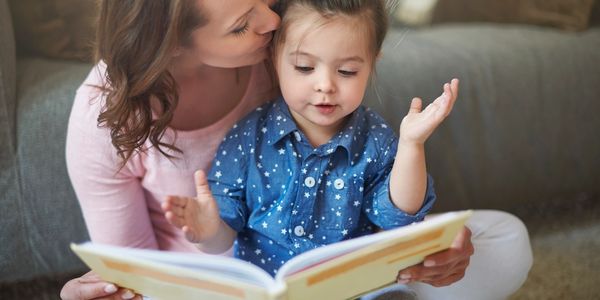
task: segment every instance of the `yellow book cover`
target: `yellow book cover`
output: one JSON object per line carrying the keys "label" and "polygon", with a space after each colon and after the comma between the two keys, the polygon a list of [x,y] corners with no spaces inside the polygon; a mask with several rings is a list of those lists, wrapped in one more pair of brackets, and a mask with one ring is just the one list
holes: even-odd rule
{"label": "yellow book cover", "polygon": [[352,299],[366,293],[394,283],[398,271],[412,265],[422,262],[427,255],[449,248],[453,240],[472,212],[468,210],[437,215],[422,222],[325,246],[300,254],[284,264],[274,278],[260,268],[237,258],[213,255],[205,255],[127,248],[89,243],[71,244],[71,248],[89,267],[106,280],[131,289],[154,300],[167,299],[238,299],[261,300],[338,299]]}

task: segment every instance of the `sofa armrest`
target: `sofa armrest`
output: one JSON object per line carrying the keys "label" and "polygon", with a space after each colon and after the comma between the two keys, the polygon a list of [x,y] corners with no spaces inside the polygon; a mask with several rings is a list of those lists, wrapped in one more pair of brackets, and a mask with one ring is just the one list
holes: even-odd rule
{"label": "sofa armrest", "polygon": [[[10,146],[14,152],[15,147],[14,142],[14,119],[16,103],[15,104],[16,94],[16,58],[15,41],[10,11],[7,0],[0,0],[0,130],[1,144],[3,147]],[[9,130],[10,134],[5,133]]]}
{"label": "sofa armrest", "polygon": [[20,184],[18,178],[16,135],[16,65],[15,42],[9,6],[7,0],[0,0],[0,148],[0,208],[4,213],[0,214],[0,269],[0,281],[2,282],[12,277],[11,273],[21,266],[15,266],[13,263],[23,248],[26,248],[26,243],[19,238],[23,236],[24,229],[22,225],[22,218],[19,214],[21,202]]}

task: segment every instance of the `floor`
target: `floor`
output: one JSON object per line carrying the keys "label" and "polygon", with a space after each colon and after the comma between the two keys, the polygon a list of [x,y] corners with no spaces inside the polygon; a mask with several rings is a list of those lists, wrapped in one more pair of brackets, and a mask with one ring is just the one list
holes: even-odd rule
{"label": "floor", "polygon": [[[558,200],[562,205],[548,204],[552,208],[542,207],[529,216],[526,223],[530,233],[534,257],[534,263],[527,280],[523,286],[510,300],[557,299],[568,299],[585,300],[600,299],[600,197],[592,197],[585,195],[566,201]],[[557,211],[564,212],[563,216],[556,219],[555,214],[549,215],[546,211]]]}

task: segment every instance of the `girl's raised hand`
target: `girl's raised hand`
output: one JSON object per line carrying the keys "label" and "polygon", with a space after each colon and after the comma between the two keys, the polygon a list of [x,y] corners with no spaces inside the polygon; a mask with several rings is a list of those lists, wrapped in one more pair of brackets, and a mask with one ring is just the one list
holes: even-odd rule
{"label": "girl's raised hand", "polygon": [[186,239],[193,243],[201,243],[215,236],[218,232],[221,221],[217,204],[210,190],[206,175],[203,171],[199,170],[194,174],[196,186],[197,197],[168,196],[166,200],[161,206],[169,223],[180,229],[184,232]]}
{"label": "girl's raised hand", "polygon": [[452,79],[450,83],[445,83],[443,87],[443,93],[422,111],[422,101],[418,98],[413,99],[408,113],[403,119],[400,128],[400,143],[413,144],[424,144],[427,139],[432,133],[450,113],[457,98],[458,93],[459,79]]}

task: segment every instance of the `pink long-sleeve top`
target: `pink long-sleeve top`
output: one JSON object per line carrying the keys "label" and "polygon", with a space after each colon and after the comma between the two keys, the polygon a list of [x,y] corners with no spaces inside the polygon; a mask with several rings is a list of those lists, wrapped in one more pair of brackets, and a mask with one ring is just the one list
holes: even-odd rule
{"label": "pink long-sleeve top", "polygon": [[263,63],[253,66],[249,86],[242,100],[228,115],[209,127],[190,131],[176,131],[169,128],[164,137],[166,141],[173,141],[176,135],[175,144],[184,154],[173,153],[178,159],[168,159],[146,143],[148,151],[132,157],[123,168],[119,170],[119,159],[111,142],[109,128],[99,127],[97,123],[105,98],[96,87],[102,85],[105,78],[105,65],[101,63],[94,67],[77,91],[69,121],[66,148],[67,167],[70,178],[80,204],[92,242],[140,248],[147,248],[174,251],[199,252],[196,248],[186,240],[179,230],[167,222],[160,207],[167,195],[195,196],[193,173],[199,169],[207,170],[218,146],[224,136],[234,123],[254,108],[268,100],[274,96],[270,76]]}

